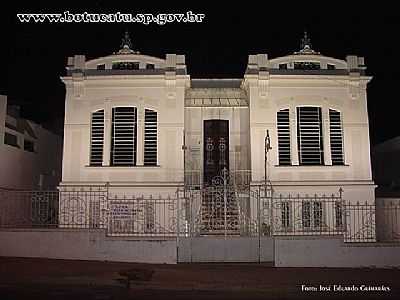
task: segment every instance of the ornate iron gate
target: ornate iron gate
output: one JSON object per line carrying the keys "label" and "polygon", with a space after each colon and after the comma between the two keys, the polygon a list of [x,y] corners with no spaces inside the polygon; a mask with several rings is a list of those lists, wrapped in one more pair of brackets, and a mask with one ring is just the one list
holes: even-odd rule
{"label": "ornate iron gate", "polygon": [[[188,233],[189,243],[184,238],[180,245],[185,251],[191,254],[189,260],[187,253],[183,255],[186,261],[241,261],[254,262],[269,261],[268,257],[273,260],[273,238],[277,236],[342,235],[347,242],[352,230],[348,229],[355,224],[354,210],[343,201],[341,188],[338,194],[320,195],[296,194],[284,193],[278,194],[273,192],[272,186],[268,183],[263,185],[237,184],[235,180],[235,175],[229,172],[224,168],[220,175],[214,177],[211,185],[196,190],[187,185],[186,194],[186,200],[189,206],[186,216],[189,227]],[[357,228],[358,233],[362,232],[363,239],[366,241],[374,236],[362,228]],[[243,252],[231,250],[235,245],[242,248]],[[363,210],[363,218],[370,214]]]}
{"label": "ornate iron gate", "polygon": [[[251,187],[248,183],[241,180],[236,180],[236,174],[228,172],[227,168],[223,168],[219,174],[211,179],[211,183],[198,190],[196,186],[186,186],[186,199],[188,206],[186,215],[189,226],[188,235],[179,239],[178,246],[178,261],[183,262],[261,262],[261,246],[269,243],[261,243],[261,239],[266,238],[270,239],[270,256],[266,261],[272,261],[272,238],[268,236],[271,233],[266,230],[268,220],[264,216],[260,203],[269,201],[261,191],[261,186]],[[265,215],[269,215],[269,210],[265,209]],[[263,232],[259,230],[264,223]]]}
{"label": "ornate iron gate", "polygon": [[[219,175],[212,177],[211,184],[197,190],[197,186],[187,186],[185,191],[187,202],[189,206],[188,210],[187,219],[190,226],[190,236],[208,236],[213,235],[222,236],[240,236],[254,234],[257,230],[257,223],[254,212],[256,212],[260,206],[256,207],[252,207],[251,203],[257,203],[261,200],[258,186],[252,189],[249,184],[238,184],[235,180],[235,174],[229,173],[225,167]],[[253,209],[253,218],[251,217]]]}

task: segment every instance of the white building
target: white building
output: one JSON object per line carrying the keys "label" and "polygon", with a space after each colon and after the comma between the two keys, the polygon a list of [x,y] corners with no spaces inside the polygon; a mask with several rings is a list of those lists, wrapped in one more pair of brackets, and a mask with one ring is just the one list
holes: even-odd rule
{"label": "white building", "polygon": [[7,97],[0,94],[0,188],[11,189],[53,189],[57,187],[61,179],[62,141],[61,137],[43,128],[42,126],[31,121],[20,117],[19,112],[19,107],[15,106],[7,105]]}
{"label": "white building", "polygon": [[[254,186],[269,181],[276,193],[309,195],[336,194],[342,188],[344,200],[373,204],[375,186],[371,176],[370,149],[366,87],[372,77],[365,74],[364,58],[350,55],[344,60],[328,57],[312,50],[310,40],[305,36],[302,41],[301,50],[290,55],[270,59],[267,54],[249,55],[247,70],[242,79],[193,79],[187,72],[184,55],[167,54],[165,59],[148,56],[132,50],[130,39],[126,36],[119,51],[109,56],[87,61],[83,54],[68,58],[67,73],[62,79],[66,87],[66,100],[63,169],[61,186],[109,184],[111,188],[147,194],[174,192],[177,185],[205,187],[225,166],[237,182]],[[267,153],[267,167],[265,167],[265,141],[272,147]]]}

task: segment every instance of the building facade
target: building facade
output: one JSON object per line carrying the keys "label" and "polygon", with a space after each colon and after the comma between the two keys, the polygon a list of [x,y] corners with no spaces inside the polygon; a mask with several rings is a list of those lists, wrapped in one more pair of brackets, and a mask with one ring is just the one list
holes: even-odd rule
{"label": "building facade", "polygon": [[[305,37],[301,50],[291,55],[270,59],[266,54],[250,55],[246,72],[243,79],[191,79],[186,70],[184,55],[166,54],[166,60],[143,55],[130,49],[129,40],[125,41],[120,51],[107,57],[86,61],[84,56],[78,55],[68,58],[67,75],[62,78],[66,86],[66,102],[65,135],[62,185],[85,183],[91,184],[108,182],[113,183],[177,185],[184,183],[184,174],[192,184],[202,185],[220,169],[214,167],[222,159],[231,172],[243,173],[249,182],[256,183],[265,181],[265,140],[268,130],[270,147],[267,162],[267,177],[275,187],[284,190],[325,191],[343,188],[347,198],[373,202],[375,188],[371,175],[366,86],[372,77],[366,76],[363,58],[349,55],[345,61],[327,57],[311,49],[309,40]],[[219,149],[219,141],[225,142],[223,151]]]}
{"label": "building facade", "polygon": [[[113,193],[162,194],[174,194],[178,186],[189,190],[201,190],[214,184],[214,179],[226,169],[234,186],[268,186],[278,196],[300,195],[322,199],[329,195],[338,194],[347,202],[375,204],[374,185],[371,173],[369,130],[367,107],[367,85],[372,77],[366,75],[364,58],[348,55],[345,60],[327,57],[312,49],[309,38],[305,35],[299,51],[287,56],[270,59],[267,54],[249,55],[247,69],[242,79],[193,79],[187,72],[184,55],[168,54],[162,59],[141,54],[133,50],[127,34],[119,51],[109,56],[87,61],[83,55],[68,57],[67,74],[62,79],[66,87],[66,102],[62,188],[79,185],[94,186],[107,184]],[[302,204],[301,215],[313,220],[320,218],[323,207],[319,202],[311,206]],[[290,218],[289,208],[281,206],[279,214],[283,218]],[[340,215],[337,209],[331,208],[336,216]],[[203,206],[208,196],[203,196]],[[256,213],[254,209],[250,209],[250,214]]]}

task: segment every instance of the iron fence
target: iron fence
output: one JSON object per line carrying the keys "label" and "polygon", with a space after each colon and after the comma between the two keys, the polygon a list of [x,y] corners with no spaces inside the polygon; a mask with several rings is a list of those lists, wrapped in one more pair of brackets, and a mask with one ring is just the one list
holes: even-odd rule
{"label": "iron fence", "polygon": [[320,196],[316,194],[312,196],[304,195],[305,196],[298,195],[294,197],[290,195],[280,195],[273,198],[271,202],[272,207],[271,212],[272,221],[271,226],[275,235],[334,235],[343,234],[345,231],[346,218],[345,217],[345,204],[341,197],[333,194],[329,196],[324,195]]}
{"label": "iron fence", "polygon": [[0,227],[28,228],[31,227],[56,227],[58,224],[59,214],[58,216],[59,195],[59,191],[24,191],[0,189]]}
{"label": "iron fence", "polygon": [[313,235],[342,235],[345,242],[400,242],[400,201],[387,201],[378,205],[367,203],[351,203],[342,199],[342,193],[327,195],[295,195],[274,193],[264,185],[254,186],[229,184],[226,180],[226,184],[199,189],[195,187],[178,188],[175,192],[160,195],[131,193],[111,193],[109,185],[93,186],[63,186],[57,191],[22,191],[0,190],[0,228],[57,228],[102,229],[110,236],[155,237],[181,237],[208,235],[251,236],[290,236]]}
{"label": "iron fence", "polygon": [[137,196],[133,195],[128,197],[115,195],[108,198],[108,215],[107,234],[111,236],[125,236],[148,237],[174,237],[180,234],[185,236],[187,232],[187,224],[185,221],[185,199],[172,195],[164,196],[160,195],[156,196],[150,195],[147,196],[143,195]]}
{"label": "iron fence", "polygon": [[366,203],[368,202],[362,203],[357,202],[353,203],[347,202],[345,206],[345,219],[346,221],[344,235],[344,242],[376,242],[376,226],[375,217],[376,209],[374,204]]}
{"label": "iron fence", "polygon": [[108,185],[99,185],[97,186],[61,186],[59,189],[59,215],[58,226],[61,228],[82,228],[93,229],[100,228],[102,229],[106,228],[107,220],[108,195],[109,191]]}
{"label": "iron fence", "polygon": [[[245,185],[250,185],[251,179],[251,170],[232,170],[234,171],[230,171],[230,176],[233,184],[238,186]],[[185,186],[194,187],[198,187],[202,186],[203,182],[203,177],[202,179],[203,172],[200,170],[185,170],[184,175],[185,181]]]}

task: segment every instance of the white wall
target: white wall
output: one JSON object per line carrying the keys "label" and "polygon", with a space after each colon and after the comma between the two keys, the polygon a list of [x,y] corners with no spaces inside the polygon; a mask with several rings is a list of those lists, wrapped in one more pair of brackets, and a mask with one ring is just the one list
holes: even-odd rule
{"label": "white wall", "polygon": [[[308,186],[308,193],[315,193],[318,189],[313,186],[333,186],[336,191],[342,186],[345,191],[346,200],[374,203],[374,185],[371,174],[369,130],[366,95],[366,86],[371,77],[361,76],[357,73],[346,75],[285,75],[271,74],[267,71],[259,71],[258,74],[246,74],[244,84],[250,99],[250,124],[252,181],[259,182],[264,180],[264,140],[267,129],[270,133],[272,148],[268,155],[269,160],[268,169],[269,178],[274,186],[286,186],[293,191],[297,191],[299,186]],[[299,166],[297,157],[296,116],[296,107],[305,105],[322,107],[325,165],[319,166]],[[330,108],[341,111],[344,135],[344,152],[345,166],[332,166],[330,161],[329,120],[328,112]],[[290,108],[290,114],[292,161],[293,166],[278,166],[278,146],[276,116],[277,111],[285,108]]]}
{"label": "white wall", "polygon": [[[178,256],[176,239],[138,239],[123,237],[116,238],[106,237],[103,230],[68,230],[54,229],[10,230],[1,229],[0,234],[0,256],[25,257],[35,257],[63,259],[117,261],[149,263],[177,263]],[[261,238],[261,262],[270,262],[275,258],[275,267],[374,267],[381,268],[400,267],[400,244],[368,243],[344,244],[342,237],[316,236],[318,237],[276,237],[274,244],[270,238]],[[202,261],[215,262],[225,258],[232,261],[254,261],[258,258],[257,247],[257,238],[248,239],[243,246],[242,238],[228,238],[228,248],[224,248],[224,239],[213,238],[209,244],[198,238],[192,246],[192,261]],[[179,262],[190,262],[190,239],[180,239]],[[213,248],[207,247],[213,245]]]}
{"label": "white wall", "polygon": [[[131,183],[146,183],[153,182],[174,184],[183,182],[183,152],[182,148],[184,123],[184,91],[189,79],[188,75],[178,75],[174,72],[165,72],[165,74],[151,75],[132,75],[88,76],[83,77],[82,73],[77,73],[63,78],[66,88],[66,106],[64,135],[63,184],[86,183],[122,182]],[[137,167],[111,167],[109,161],[111,130],[111,112],[113,106],[135,106],[138,110]],[[158,166],[150,167],[143,167],[143,134],[144,108],[155,109],[158,113]],[[103,167],[89,167],[90,145],[90,127],[91,113],[99,109],[105,109],[105,137]]]}
{"label": "white wall", "polygon": [[273,238],[269,237],[261,237],[260,244],[258,237],[229,237],[225,240],[223,236],[186,238],[180,238],[178,245],[178,262],[182,262],[186,263],[193,262],[272,262],[274,258],[273,255]]}
{"label": "white wall", "polygon": [[400,267],[400,244],[391,244],[369,243],[343,244],[343,237],[325,237],[319,236],[317,237],[299,237],[281,238],[277,237],[275,240],[275,266],[280,267],[353,267],[357,268],[362,267],[375,267],[379,268]]}
{"label": "white wall", "polygon": [[[369,133],[365,94],[360,95],[358,99],[351,99],[347,88],[341,84],[339,78],[330,80],[314,78],[310,79],[270,78],[268,97],[260,97],[258,83],[255,79],[248,79],[250,86],[250,120],[252,143],[253,180],[261,180],[263,175],[263,163],[264,140],[266,129],[270,132],[272,148],[269,154],[271,180],[277,181],[316,180],[350,180],[354,181],[371,180]],[[290,119],[292,128],[296,127],[295,111],[297,106],[304,105],[321,106],[323,111],[331,108],[341,110],[344,132],[345,166],[278,166],[278,155],[276,121],[276,114],[279,109],[289,108],[291,113]],[[323,147],[326,160],[330,158],[330,152],[328,147]],[[292,137],[291,142],[293,147],[296,140]],[[324,139],[329,139],[329,135],[325,132]],[[329,122],[329,119],[324,119],[323,125]],[[293,156],[291,161],[295,164]]]}
{"label": "white wall", "polygon": [[123,238],[109,238],[105,236],[105,232],[100,230],[95,231],[71,230],[44,230],[4,230],[0,231],[0,256],[53,258],[58,259],[92,260],[109,261],[133,262],[150,263],[176,263],[176,240],[138,240]]}

